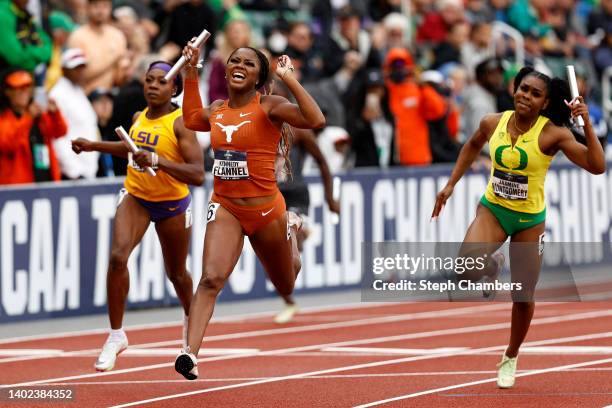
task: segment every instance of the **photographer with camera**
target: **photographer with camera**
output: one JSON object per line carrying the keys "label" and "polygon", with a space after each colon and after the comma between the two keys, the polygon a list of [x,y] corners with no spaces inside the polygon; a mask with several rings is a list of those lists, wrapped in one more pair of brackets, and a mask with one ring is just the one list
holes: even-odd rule
{"label": "photographer with camera", "polygon": [[411,54],[404,48],[393,48],[388,53],[384,63],[385,81],[389,96],[390,107],[396,122],[395,139],[396,143],[397,161],[399,165],[428,165],[432,163],[432,154],[430,146],[428,122],[443,118],[447,110],[447,104],[443,97],[428,84],[420,84],[417,80],[414,69],[414,64]]}

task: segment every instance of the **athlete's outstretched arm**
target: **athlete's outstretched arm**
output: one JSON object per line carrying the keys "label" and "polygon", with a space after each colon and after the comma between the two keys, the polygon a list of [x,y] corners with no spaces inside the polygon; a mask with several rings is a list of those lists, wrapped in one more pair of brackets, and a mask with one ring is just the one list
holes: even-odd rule
{"label": "athlete's outstretched arm", "polygon": [[[92,141],[84,138],[78,138],[71,141],[72,149],[76,154],[80,154],[82,152],[88,152],[95,151],[103,153],[107,153],[117,157],[126,158],[128,157],[128,149],[123,142]],[[132,122],[135,122],[142,111],[138,111],[133,114]]]}
{"label": "athlete's outstretched arm", "polygon": [[605,172],[606,166],[604,150],[596,136],[588,114],[588,106],[584,102],[583,97],[578,97],[579,103],[572,105],[571,108],[573,117],[581,115],[585,122],[584,131],[586,138],[586,146],[577,142],[571,132],[566,128],[557,128],[558,136],[558,149],[562,151],[572,162],[593,174],[601,174]]}
{"label": "athlete's outstretched arm", "polygon": [[215,101],[208,107],[203,107],[199,91],[199,84],[198,71],[196,66],[199,60],[199,49],[190,42],[183,48],[183,55],[187,61],[184,72],[184,95],[182,108],[183,112],[184,124],[188,129],[200,131],[210,131],[210,124],[209,120],[211,111],[220,104],[220,101]]}
{"label": "athlete's outstretched arm", "polygon": [[481,119],[479,127],[468,141],[464,145],[461,150],[458,158],[446,186],[438,193],[432,214],[432,218],[437,217],[448,199],[452,194],[454,187],[474,161],[486,143],[500,118],[499,114],[487,115]]}
{"label": "athlete's outstretched arm", "polygon": [[276,72],[279,77],[285,84],[289,90],[295,97],[297,104],[290,103],[287,99],[279,96],[268,96],[273,99],[274,103],[268,114],[271,120],[280,122],[284,122],[296,128],[311,129],[322,128],[325,124],[325,118],[318,105],[315,101],[294,76],[290,59],[286,55],[280,56]]}
{"label": "athlete's outstretched arm", "polygon": [[319,168],[321,177],[323,181],[325,198],[331,212],[339,213],[340,209],[340,205],[333,197],[333,188],[332,177],[326,160],[319,148],[316,142],[315,137],[311,130],[295,129],[293,131],[295,136],[294,143],[298,143],[302,145],[305,150],[311,155],[316,162]]}
{"label": "athlete's outstretched arm", "polygon": [[[204,180],[204,174],[203,153],[193,131],[187,129],[184,125],[182,117],[178,117],[174,122],[173,128],[178,141],[179,148],[184,161],[184,163],[180,163],[172,161],[160,156],[158,158],[158,168],[166,172],[171,175],[176,179],[187,184],[199,186],[203,184]],[[146,150],[142,149],[132,156],[134,160],[140,167],[152,167],[152,153]]]}
{"label": "athlete's outstretched arm", "polygon": [[122,142],[94,141],[82,138],[78,138],[71,141],[72,145],[72,149],[76,154],[80,154],[82,152],[86,152],[97,151],[103,153],[107,153],[117,157],[127,158],[128,154],[128,149]]}

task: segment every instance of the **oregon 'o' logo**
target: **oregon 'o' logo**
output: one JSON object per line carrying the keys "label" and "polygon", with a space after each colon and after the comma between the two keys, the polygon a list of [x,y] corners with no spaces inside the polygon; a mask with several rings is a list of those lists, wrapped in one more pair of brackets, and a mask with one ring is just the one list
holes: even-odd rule
{"label": "oregon 'o' logo", "polygon": [[[511,170],[523,170],[527,167],[528,161],[528,156],[526,151],[515,145],[516,150],[518,150],[520,156],[519,161],[519,165]],[[497,164],[501,167],[508,169],[509,167],[504,164],[502,158],[504,150],[511,148],[511,145],[500,145],[495,151],[495,160]]]}

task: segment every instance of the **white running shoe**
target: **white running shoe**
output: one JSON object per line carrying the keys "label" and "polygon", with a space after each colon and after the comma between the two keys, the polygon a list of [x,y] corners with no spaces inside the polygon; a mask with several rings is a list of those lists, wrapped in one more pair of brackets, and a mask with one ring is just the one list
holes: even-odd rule
{"label": "white running shoe", "polygon": [[188,352],[185,348],[177,357],[175,361],[175,370],[189,380],[196,380],[199,374],[197,367],[197,359],[194,354]]}
{"label": "white running shoe", "polygon": [[296,304],[287,304],[284,310],[277,314],[274,320],[276,324],[284,324],[292,321],[294,316],[298,311],[298,308]]}
{"label": "white running shoe", "polygon": [[515,375],[517,366],[518,356],[513,358],[509,358],[504,354],[501,362],[497,364],[498,371],[497,380],[497,387],[504,389],[508,389],[513,387],[515,383]]}
{"label": "white running shoe", "polygon": [[118,354],[124,351],[128,346],[128,340],[126,335],[120,336],[110,334],[107,339],[97,360],[94,365],[95,369],[98,371],[109,371],[113,369]]}

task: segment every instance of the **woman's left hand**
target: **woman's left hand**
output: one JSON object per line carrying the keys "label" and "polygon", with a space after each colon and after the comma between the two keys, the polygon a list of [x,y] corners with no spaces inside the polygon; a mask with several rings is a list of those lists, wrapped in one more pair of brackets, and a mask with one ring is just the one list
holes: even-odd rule
{"label": "woman's left hand", "polygon": [[572,117],[575,118],[581,115],[586,125],[589,120],[588,105],[584,101],[583,96],[579,96],[570,101],[564,100],[565,104],[570,108]]}
{"label": "woman's left hand", "polygon": [[151,167],[155,167],[153,161],[153,153],[142,149],[137,152],[133,154],[133,158],[134,162],[136,162],[138,166],[142,168]]}
{"label": "woman's left hand", "polygon": [[287,55],[283,55],[278,58],[277,68],[276,69],[276,73],[282,81],[289,71],[294,73],[294,68],[292,64],[291,60]]}

